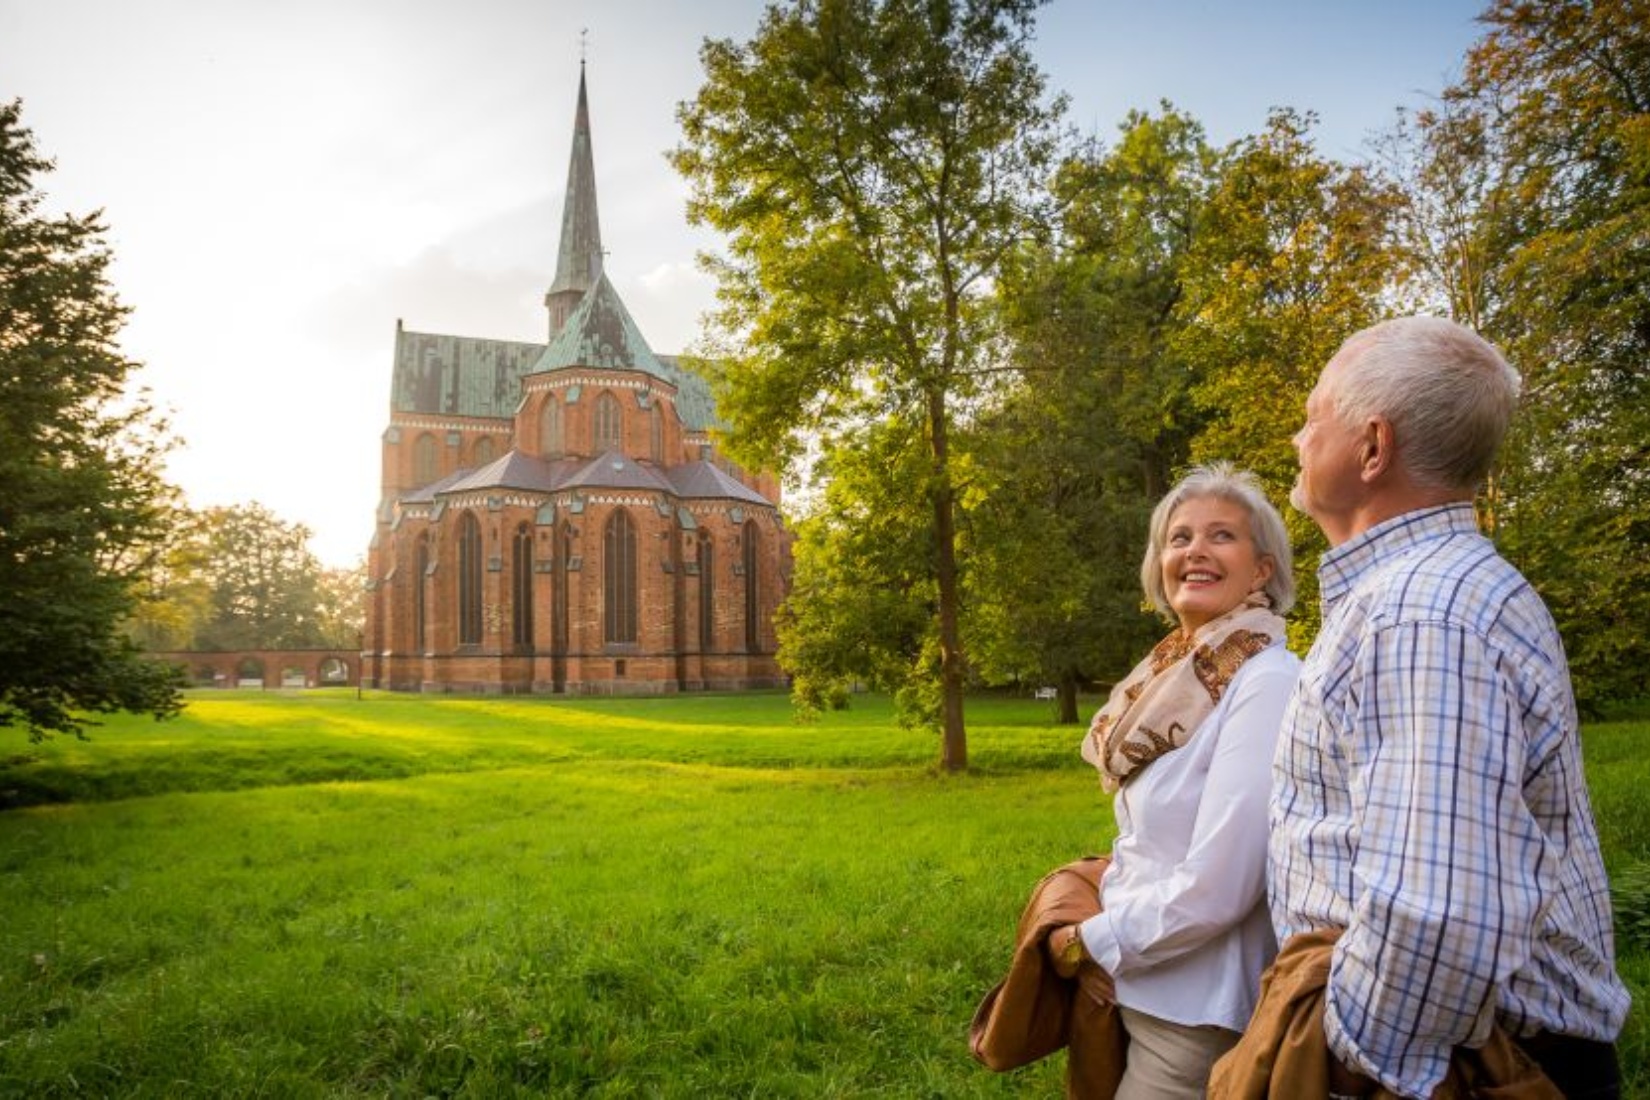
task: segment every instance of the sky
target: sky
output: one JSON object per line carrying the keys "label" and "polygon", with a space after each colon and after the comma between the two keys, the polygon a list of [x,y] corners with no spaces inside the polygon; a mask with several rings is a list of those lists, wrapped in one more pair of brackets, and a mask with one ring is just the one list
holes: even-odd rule
{"label": "sky", "polygon": [[[104,211],[115,293],[132,312],[121,345],[180,441],[166,472],[195,508],[256,502],[312,531],[311,550],[328,566],[353,566],[373,535],[397,320],[410,330],[542,343],[547,337],[543,295],[553,274],[581,57],[586,66],[606,271],[655,352],[689,349],[715,289],[694,259],[719,241],[685,221],[686,187],[664,157],[679,141],[675,108],[700,88],[699,46],[706,38],[750,39],[766,4],[759,0],[0,0],[0,101],[23,100],[22,122],[56,170],[37,179],[48,213]],[[1034,52],[1053,90],[1070,96],[1067,121],[1084,134],[1110,139],[1129,109],[1154,110],[1164,98],[1198,119],[1217,145],[1260,131],[1273,106],[1315,111],[1320,152],[1355,161],[1401,106],[1422,106],[1458,76],[1483,0],[1053,0],[1040,12]]]}

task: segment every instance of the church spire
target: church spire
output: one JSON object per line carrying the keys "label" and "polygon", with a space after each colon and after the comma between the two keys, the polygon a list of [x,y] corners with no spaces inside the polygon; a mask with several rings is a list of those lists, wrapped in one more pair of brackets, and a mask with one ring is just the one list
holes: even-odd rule
{"label": "church spire", "polygon": [[595,285],[601,273],[603,252],[601,244],[584,66],[582,58],[571,156],[568,174],[556,273],[544,300],[550,315],[550,336],[552,340],[588,290]]}

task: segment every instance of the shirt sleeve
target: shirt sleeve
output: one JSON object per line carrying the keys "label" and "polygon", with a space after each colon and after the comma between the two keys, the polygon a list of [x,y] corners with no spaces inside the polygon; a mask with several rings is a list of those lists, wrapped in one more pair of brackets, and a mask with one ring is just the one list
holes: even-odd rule
{"label": "shirt sleeve", "polygon": [[1126,904],[1111,905],[1080,928],[1090,955],[1111,974],[1118,975],[1153,966],[1191,951],[1234,926],[1264,898],[1270,765],[1285,708],[1297,674],[1293,662],[1278,667],[1254,668],[1234,680],[1226,709],[1215,713],[1195,736],[1219,738],[1196,810],[1196,819],[1186,856],[1144,892],[1132,892]]}
{"label": "shirt sleeve", "polygon": [[1542,833],[1522,800],[1523,737],[1510,684],[1494,651],[1477,635],[1447,623],[1405,623],[1374,632],[1350,670],[1348,766],[1350,812],[1357,827],[1351,924],[1335,948],[1326,1003],[1325,1033],[1334,1054],[1404,1096],[1427,1096],[1443,1078],[1453,1045],[1483,1040],[1492,1017],[1494,989],[1529,959],[1540,901],[1536,870],[1541,862]]}

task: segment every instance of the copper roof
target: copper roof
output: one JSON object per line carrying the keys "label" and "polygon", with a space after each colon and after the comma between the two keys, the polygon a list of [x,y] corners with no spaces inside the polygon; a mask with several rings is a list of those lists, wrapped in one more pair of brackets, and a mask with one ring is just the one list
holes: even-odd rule
{"label": "copper roof", "polygon": [[679,500],[732,500],[771,507],[775,503],[707,461],[699,461],[663,468],[609,450],[596,458],[565,457],[548,460],[513,450],[481,468],[461,470],[427,486],[408,491],[399,498],[402,504],[433,503],[438,497],[497,489],[511,489],[544,495],[565,490],[624,489],[658,492]]}
{"label": "copper roof", "polygon": [[581,66],[572,149],[569,166],[556,271],[548,293],[555,294],[568,291],[588,292],[601,274],[603,253],[601,243],[591,137],[584,71]]}

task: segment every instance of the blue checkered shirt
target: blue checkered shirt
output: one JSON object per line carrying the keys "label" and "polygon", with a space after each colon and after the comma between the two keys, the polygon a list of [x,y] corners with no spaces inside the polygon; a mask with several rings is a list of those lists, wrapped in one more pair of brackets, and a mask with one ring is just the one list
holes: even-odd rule
{"label": "blue checkered shirt", "polygon": [[1520,1037],[1542,1030],[1613,1041],[1625,1018],[1629,997],[1615,970],[1610,898],[1583,772],[1574,702],[1561,642],[1548,611],[1528,582],[1478,533],[1470,504],[1411,511],[1326,552],[1319,567],[1323,623],[1288,708],[1274,763],[1269,864],[1272,916],[1279,940],[1324,926],[1347,929],[1334,950],[1324,1023],[1334,1055],[1403,1096],[1425,1097],[1443,1079],[1452,1046],[1482,1044],[1493,1020]]}

